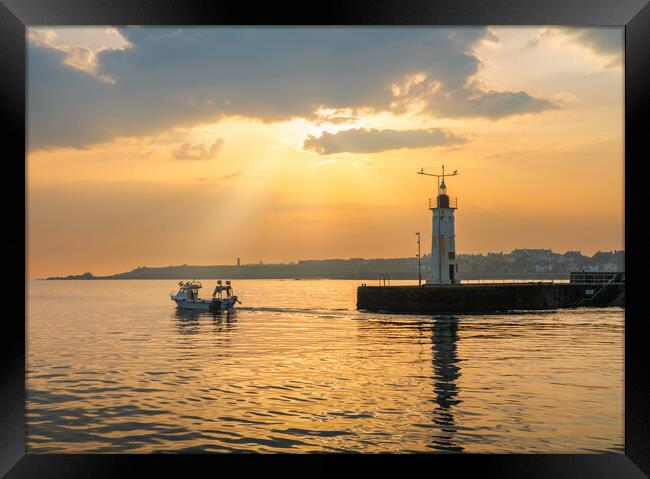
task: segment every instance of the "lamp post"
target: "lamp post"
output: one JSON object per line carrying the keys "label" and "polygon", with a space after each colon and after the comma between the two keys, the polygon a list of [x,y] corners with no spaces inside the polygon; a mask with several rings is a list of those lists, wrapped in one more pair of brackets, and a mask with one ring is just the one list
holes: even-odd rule
{"label": "lamp post", "polygon": [[420,232],[416,232],[418,247],[418,252],[417,256],[418,260],[418,285],[421,286],[421,264],[420,243]]}

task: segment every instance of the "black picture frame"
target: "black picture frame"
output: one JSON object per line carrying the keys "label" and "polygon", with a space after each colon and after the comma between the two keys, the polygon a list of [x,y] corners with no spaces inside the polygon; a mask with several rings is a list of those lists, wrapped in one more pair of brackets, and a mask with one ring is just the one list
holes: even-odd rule
{"label": "black picture frame", "polygon": [[625,454],[561,455],[481,455],[347,456],[293,456],[289,458],[311,467],[317,462],[319,473],[338,473],[339,467],[354,463],[365,465],[380,461],[402,474],[412,466],[425,466],[430,473],[462,475],[469,468],[500,477],[650,477],[650,378],[650,366],[644,313],[642,309],[644,254],[650,243],[643,209],[650,204],[643,174],[647,129],[643,120],[650,114],[650,7],[647,0],[468,0],[445,1],[415,0],[335,1],[282,6],[276,3],[256,6],[231,1],[79,0],[0,0],[0,107],[3,130],[3,174],[4,233],[11,269],[5,273],[5,292],[9,291],[19,311],[6,314],[0,339],[0,474],[9,477],[108,477],[150,475],[159,469],[186,475],[203,466],[211,473],[219,473],[225,465],[245,464],[267,467],[287,462],[288,456],[269,455],[241,458],[219,455],[69,455],[25,454],[25,329],[26,307],[25,282],[22,289],[25,300],[22,311],[14,278],[26,271],[26,208],[19,208],[20,197],[26,201],[25,172],[26,138],[26,26],[39,25],[384,25],[570,25],[585,26],[616,25],[625,27],[625,237],[627,289],[625,327]]}

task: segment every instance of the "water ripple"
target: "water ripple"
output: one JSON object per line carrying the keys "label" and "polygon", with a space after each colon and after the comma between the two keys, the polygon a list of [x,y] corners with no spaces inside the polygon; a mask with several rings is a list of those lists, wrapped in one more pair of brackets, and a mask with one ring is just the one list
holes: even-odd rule
{"label": "water ripple", "polygon": [[354,310],[356,281],[316,281],[246,280],[234,285],[245,304],[233,314],[217,315],[178,311],[168,300],[169,281],[31,281],[28,286],[27,361],[27,448],[29,453],[204,452],[415,452],[584,453],[623,452],[623,352],[624,310],[615,308],[451,317],[368,313]]}

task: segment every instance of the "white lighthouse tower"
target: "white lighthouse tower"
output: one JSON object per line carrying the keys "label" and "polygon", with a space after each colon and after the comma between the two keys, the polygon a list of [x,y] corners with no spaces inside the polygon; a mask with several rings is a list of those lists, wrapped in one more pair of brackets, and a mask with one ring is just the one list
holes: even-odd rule
{"label": "white lighthouse tower", "polygon": [[447,194],[447,189],[445,181],[445,177],[458,175],[458,171],[445,175],[443,164],[441,175],[426,173],[422,170],[418,174],[437,177],[438,181],[437,196],[429,199],[429,208],[432,212],[432,238],[431,261],[431,277],[426,284],[455,284],[460,283],[458,272],[458,265],[456,260],[454,214],[457,207],[457,198],[450,198]]}

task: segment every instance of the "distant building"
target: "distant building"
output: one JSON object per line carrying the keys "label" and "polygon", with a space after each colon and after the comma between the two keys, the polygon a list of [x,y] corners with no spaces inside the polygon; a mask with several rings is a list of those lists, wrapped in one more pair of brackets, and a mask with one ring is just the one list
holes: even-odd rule
{"label": "distant building", "polygon": [[583,255],[582,255],[580,251],[568,251],[563,255],[567,260],[571,260],[575,262],[580,262],[589,259]]}
{"label": "distant building", "polygon": [[567,272],[575,272],[580,271],[585,268],[583,268],[577,263],[573,261],[570,261],[564,264],[564,271]]}
{"label": "distant building", "polygon": [[618,269],[616,262],[608,262],[603,265],[602,266],[602,271],[605,272],[616,272]]}

